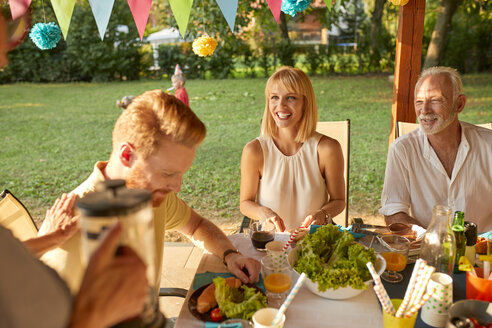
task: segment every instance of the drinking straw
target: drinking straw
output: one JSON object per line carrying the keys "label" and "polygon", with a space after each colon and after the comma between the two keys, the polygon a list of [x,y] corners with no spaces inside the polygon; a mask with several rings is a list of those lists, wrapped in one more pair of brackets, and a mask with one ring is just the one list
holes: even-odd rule
{"label": "drinking straw", "polygon": [[435,267],[426,265],[421,279],[417,282],[416,288],[412,296],[412,298],[410,302],[410,307],[416,306],[421,300],[423,296],[426,289],[428,283],[432,274],[435,270]]}
{"label": "drinking straw", "polygon": [[490,274],[490,262],[486,261],[484,261],[483,264],[483,271],[484,269],[483,274],[484,272],[483,277],[484,279],[488,279],[488,278]]}
{"label": "drinking straw", "polygon": [[395,311],[394,307],[390,299],[388,298],[390,297],[386,298],[384,296],[382,285],[374,285],[373,288],[385,312],[386,312],[391,315],[394,315]]}
{"label": "drinking straw", "polygon": [[[390,311],[388,313],[394,314],[395,312],[394,308],[388,295],[383,285],[379,276],[375,270],[373,265],[372,262],[367,262],[366,265],[368,268],[374,280],[375,285],[374,287],[378,286],[376,287],[379,289],[376,293],[382,305],[383,304],[389,304],[390,308]],[[379,296],[378,294],[379,291]]]}
{"label": "drinking straw", "polygon": [[288,249],[290,245],[293,241],[296,236],[299,232],[299,229],[295,229],[295,231],[291,234],[289,239],[285,245],[284,246],[282,250],[284,252]]}
{"label": "drinking straw", "polygon": [[416,262],[407,288],[405,294],[404,298],[398,309],[395,316],[398,318],[401,318],[406,310],[410,301],[413,292],[414,292],[416,281],[417,275],[418,277],[419,272],[421,272],[426,264],[425,261],[419,258]]}
{"label": "drinking straw", "polygon": [[289,294],[288,295],[273,320],[271,324],[272,326],[276,326],[280,320],[282,316],[294,298],[301,287],[303,283],[306,276],[304,272],[303,272],[298,279],[296,283]]}
{"label": "drinking straw", "polygon": [[427,291],[418,303],[413,306],[405,313],[405,317],[407,317],[408,318],[413,316],[429,299],[436,291],[438,289],[435,287],[430,290]]}

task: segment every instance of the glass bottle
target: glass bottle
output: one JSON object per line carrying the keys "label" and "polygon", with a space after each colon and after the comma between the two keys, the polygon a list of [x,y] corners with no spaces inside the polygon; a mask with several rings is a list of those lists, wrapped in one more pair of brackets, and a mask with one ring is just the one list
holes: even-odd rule
{"label": "glass bottle", "polygon": [[458,265],[460,257],[464,256],[465,254],[466,242],[466,238],[464,228],[464,212],[460,211],[456,211],[454,215],[454,219],[451,226],[455,238],[456,246],[456,251],[454,271],[455,273],[459,273]]}
{"label": "glass bottle", "polygon": [[465,221],[465,230],[466,242],[465,255],[468,259],[472,266],[475,265],[476,255],[475,245],[477,241],[477,226],[474,222]]}
{"label": "glass bottle", "polygon": [[420,258],[436,268],[436,272],[444,272],[452,277],[456,251],[455,237],[449,223],[452,216],[452,211],[450,207],[442,205],[435,205],[433,211],[432,219],[423,237],[422,245],[420,254]]}

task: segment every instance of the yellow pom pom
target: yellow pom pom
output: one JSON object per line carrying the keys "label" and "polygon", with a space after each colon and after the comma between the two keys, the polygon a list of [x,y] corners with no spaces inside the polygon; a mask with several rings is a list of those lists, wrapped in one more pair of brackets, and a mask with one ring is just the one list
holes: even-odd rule
{"label": "yellow pom pom", "polygon": [[195,39],[192,45],[193,51],[196,55],[203,57],[212,55],[217,45],[217,41],[213,38],[207,35]]}
{"label": "yellow pom pom", "polygon": [[406,5],[409,1],[410,0],[389,0],[393,5],[400,6],[400,5],[402,6]]}

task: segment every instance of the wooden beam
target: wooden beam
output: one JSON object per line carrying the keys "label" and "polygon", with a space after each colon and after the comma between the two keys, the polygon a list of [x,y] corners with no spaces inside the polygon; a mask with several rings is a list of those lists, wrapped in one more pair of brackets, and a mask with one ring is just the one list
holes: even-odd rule
{"label": "wooden beam", "polygon": [[404,6],[400,6],[396,50],[394,81],[393,92],[392,107],[391,128],[389,138],[390,145],[396,137],[396,121],[412,122],[416,123],[416,117],[414,109],[414,87],[421,70],[422,41],[424,25],[425,5],[425,0],[411,0]]}

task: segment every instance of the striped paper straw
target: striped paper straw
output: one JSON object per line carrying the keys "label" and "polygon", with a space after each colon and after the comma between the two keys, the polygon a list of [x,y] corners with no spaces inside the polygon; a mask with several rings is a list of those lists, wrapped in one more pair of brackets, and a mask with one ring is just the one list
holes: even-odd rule
{"label": "striped paper straw", "polygon": [[373,287],[376,294],[385,312],[386,312],[391,315],[394,315],[395,311],[394,307],[390,299],[389,298],[385,298],[383,292],[384,288],[380,285],[374,285]]}
{"label": "striped paper straw", "polygon": [[[375,286],[374,285],[375,291],[377,286],[378,290],[376,293],[382,305],[383,304],[389,304],[391,313],[387,311],[387,312],[392,314],[392,316],[395,312],[394,308],[388,295],[383,285],[379,276],[375,270],[374,266],[373,266],[372,262],[367,262],[366,265],[368,268],[374,280]],[[378,294],[379,291],[379,296]]]}
{"label": "striped paper straw", "polygon": [[405,313],[405,317],[407,317],[408,318],[413,316],[429,299],[435,292],[437,288],[436,289],[435,287],[430,290],[427,291],[427,292],[422,298],[419,303],[413,306]]}
{"label": "striped paper straw", "polygon": [[285,252],[289,247],[290,245],[293,241],[296,236],[299,232],[299,229],[296,229],[290,236],[289,240],[287,242],[284,246],[282,250],[283,251]]}
{"label": "striped paper straw", "polygon": [[403,317],[403,314],[407,308],[411,298],[412,294],[414,291],[417,278],[418,274],[423,270],[425,265],[426,265],[424,260],[420,259],[418,259],[415,264],[414,267],[408,286],[406,290],[404,298],[395,316],[399,318]]}
{"label": "striped paper straw", "polygon": [[423,275],[419,282],[418,281],[414,295],[416,297],[412,297],[412,299],[410,303],[410,308],[416,306],[421,300],[425,292],[426,288],[431,276],[435,270],[435,267],[426,265]]}
{"label": "striped paper straw", "polygon": [[272,326],[276,326],[280,320],[285,311],[292,301],[303,284],[304,280],[306,276],[304,272],[303,272],[298,279],[296,283],[289,294],[286,298],[273,320],[271,324]]}

